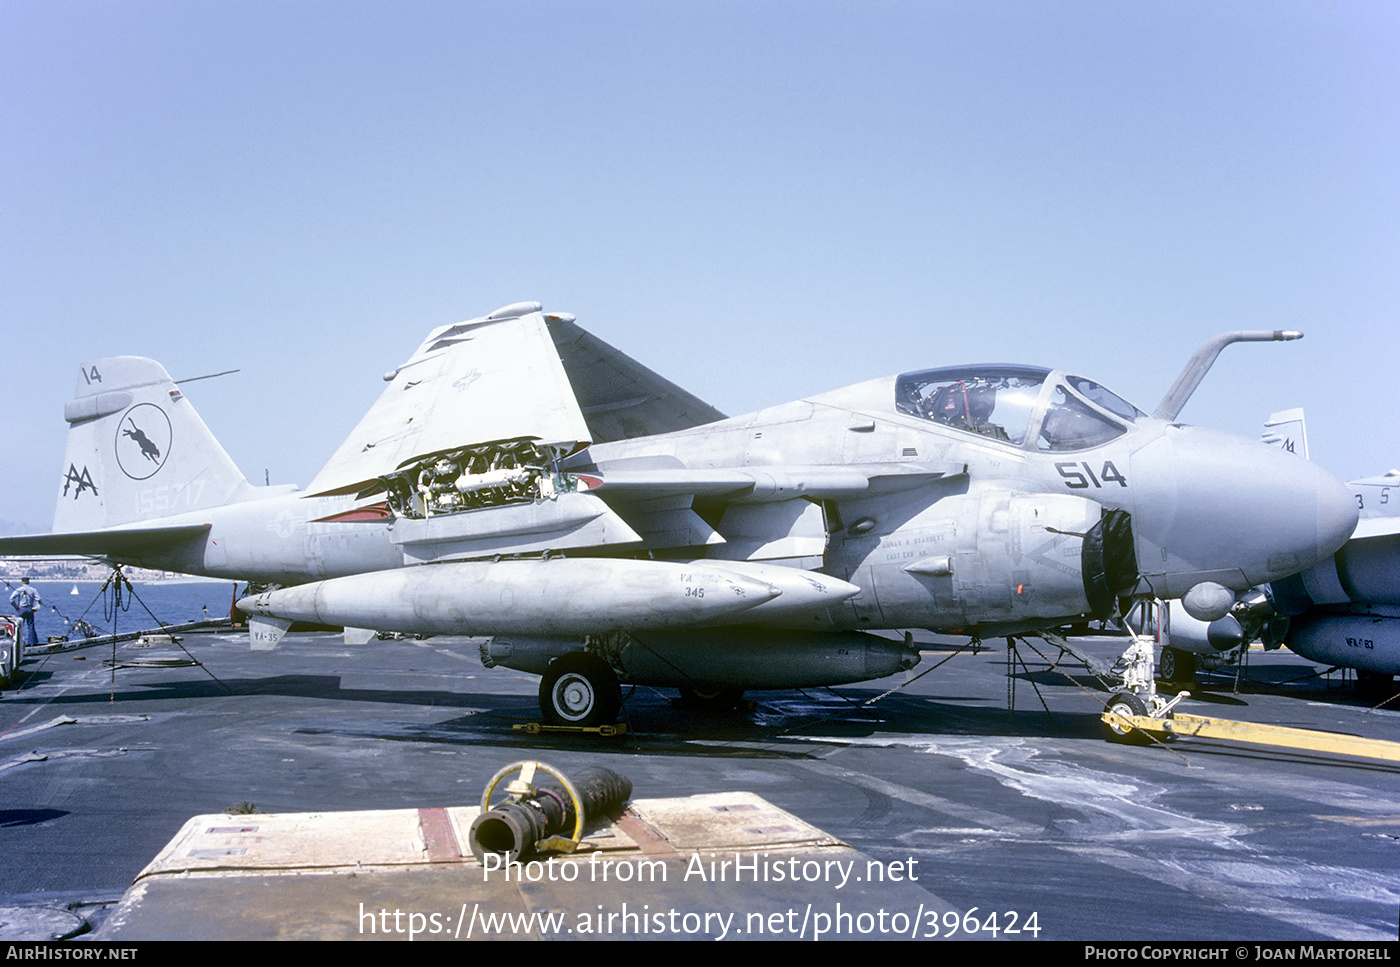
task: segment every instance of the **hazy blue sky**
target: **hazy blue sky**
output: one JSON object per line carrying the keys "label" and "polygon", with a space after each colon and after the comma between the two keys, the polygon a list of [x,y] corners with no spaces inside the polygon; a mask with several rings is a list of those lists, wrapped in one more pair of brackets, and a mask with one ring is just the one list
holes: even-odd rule
{"label": "hazy blue sky", "polygon": [[0,518],[47,530],[61,476],[65,403],[82,359],[126,353],[158,358],[177,379],[238,366],[240,374],[190,385],[185,393],[251,479],[306,484],[429,328],[523,300],[543,301],[730,414],[880,375],[956,362],[1027,361],[1077,370],[1151,410],[1202,339],[1235,328],[1302,328],[1304,342],[1229,348],[1182,418],[1252,436],[1273,409],[1306,406],[1314,459],[1345,478],[1400,465],[1394,401],[1400,296],[1400,5],[1390,2],[877,2],[186,2],[0,0],[0,322],[5,350],[7,471],[0,478]]}

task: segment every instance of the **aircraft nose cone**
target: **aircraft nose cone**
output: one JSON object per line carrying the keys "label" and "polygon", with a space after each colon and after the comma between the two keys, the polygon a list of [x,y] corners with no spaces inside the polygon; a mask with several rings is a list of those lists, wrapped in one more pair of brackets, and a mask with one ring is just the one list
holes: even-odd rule
{"label": "aircraft nose cone", "polygon": [[1134,523],[1140,570],[1159,596],[1178,597],[1200,581],[1217,581],[1236,591],[1291,575],[1336,552],[1350,536],[1358,520],[1354,500],[1342,484],[1315,465],[1295,455],[1254,442],[1197,427],[1174,427],[1134,455],[1133,463],[1138,489]]}
{"label": "aircraft nose cone", "polygon": [[1358,516],[1355,500],[1342,483],[1316,465],[1298,456],[1261,445],[1265,458],[1254,464],[1255,471],[1268,485],[1260,488],[1262,504],[1250,518],[1252,525],[1263,527],[1274,543],[1265,561],[1266,573],[1250,573],[1251,584],[1259,584],[1296,573],[1336,553],[1350,537],[1356,527]]}
{"label": "aircraft nose cone", "polygon": [[1316,486],[1318,494],[1316,524],[1317,541],[1315,545],[1316,559],[1321,560],[1336,553],[1348,542],[1358,525],[1359,515],[1355,495],[1339,480],[1309,462],[1316,476]]}

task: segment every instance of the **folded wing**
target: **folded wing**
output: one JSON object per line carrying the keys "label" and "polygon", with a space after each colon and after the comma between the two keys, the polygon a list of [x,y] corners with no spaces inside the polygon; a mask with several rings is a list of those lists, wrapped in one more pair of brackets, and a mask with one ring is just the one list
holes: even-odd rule
{"label": "folded wing", "polygon": [[318,496],[359,492],[425,458],[469,446],[514,441],[532,441],[546,451],[567,453],[589,443],[589,433],[538,303],[524,303],[502,308],[487,316],[434,330],[407,361],[385,377],[391,383],[314,480],[307,494]]}

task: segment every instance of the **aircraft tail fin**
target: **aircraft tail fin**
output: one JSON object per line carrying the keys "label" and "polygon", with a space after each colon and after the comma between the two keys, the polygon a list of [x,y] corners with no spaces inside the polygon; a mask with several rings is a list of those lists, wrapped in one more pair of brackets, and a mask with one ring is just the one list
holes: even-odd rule
{"label": "aircraft tail fin", "polygon": [[1261,439],[1265,444],[1279,447],[1289,452],[1295,453],[1305,459],[1309,459],[1303,408],[1295,408],[1272,414],[1265,423]]}
{"label": "aircraft tail fin", "polygon": [[89,361],[82,365],[73,399],[65,407],[64,417],[70,426],[54,521],[54,532],[91,531],[218,506],[252,497],[254,490],[160,364],[147,358],[124,356]]}

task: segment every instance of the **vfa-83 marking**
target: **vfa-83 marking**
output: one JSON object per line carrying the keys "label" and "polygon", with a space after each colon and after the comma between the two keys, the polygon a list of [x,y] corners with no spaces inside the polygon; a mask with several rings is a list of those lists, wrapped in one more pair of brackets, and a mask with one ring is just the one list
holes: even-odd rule
{"label": "vfa-83 marking", "polygon": [[[304,493],[248,485],[157,364],[128,356],[88,363],[67,411],[73,466],[95,454],[124,470],[108,474],[105,501],[61,502],[54,535],[0,539],[0,553],[58,546],[177,570],[292,585],[242,600],[264,646],[294,619],[384,631],[489,636],[483,661],[541,675],[541,708],[550,721],[579,724],[607,721],[619,710],[621,682],[680,688],[693,696],[728,697],[741,689],[820,686],[882,677],[918,662],[918,651],[875,630],[921,628],[983,636],[1032,632],[1115,611],[1120,596],[1178,597],[1203,583],[1241,590],[1302,569],[1340,548],[1356,522],[1354,504],[1338,482],[1306,462],[1246,440],[1174,422],[1178,413],[1225,343],[1293,337],[1282,333],[1233,333],[1204,346],[1150,416],[1094,380],[1047,368],[1004,364],[920,369],[730,418],[577,326],[572,317],[523,303],[433,331],[408,360],[387,374],[388,388]],[[155,473],[167,481],[203,480],[206,488],[187,513],[149,519],[126,510],[134,473]]]}

